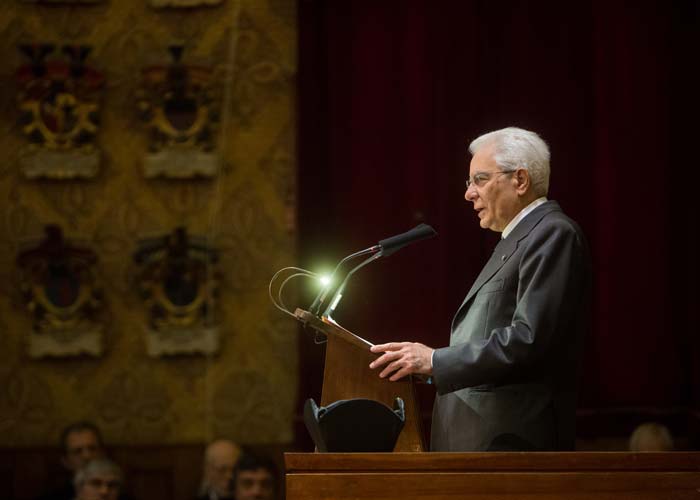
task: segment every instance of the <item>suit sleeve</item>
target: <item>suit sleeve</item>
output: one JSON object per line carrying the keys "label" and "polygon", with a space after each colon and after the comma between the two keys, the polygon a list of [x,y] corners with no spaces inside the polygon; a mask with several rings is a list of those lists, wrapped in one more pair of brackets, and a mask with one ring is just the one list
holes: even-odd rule
{"label": "suit sleeve", "polygon": [[515,307],[511,323],[493,327],[483,340],[464,343],[436,350],[433,359],[433,377],[438,393],[443,394],[470,387],[486,384],[497,384],[526,370],[533,370],[545,357],[553,342],[567,341],[555,337],[567,334],[564,324],[570,310],[577,305],[572,303],[578,295],[575,289],[581,284],[580,274],[584,271],[582,242],[577,230],[567,221],[559,219],[551,221],[543,220],[521,244],[525,245],[518,266],[518,282]]}

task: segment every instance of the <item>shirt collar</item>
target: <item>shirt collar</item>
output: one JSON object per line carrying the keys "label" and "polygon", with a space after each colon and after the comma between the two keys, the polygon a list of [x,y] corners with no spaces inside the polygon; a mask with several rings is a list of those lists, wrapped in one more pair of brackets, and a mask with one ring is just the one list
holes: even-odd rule
{"label": "shirt collar", "polygon": [[508,236],[521,220],[522,220],[537,207],[548,201],[546,197],[543,196],[533,201],[519,212],[507,225],[503,230],[501,238],[504,239]]}

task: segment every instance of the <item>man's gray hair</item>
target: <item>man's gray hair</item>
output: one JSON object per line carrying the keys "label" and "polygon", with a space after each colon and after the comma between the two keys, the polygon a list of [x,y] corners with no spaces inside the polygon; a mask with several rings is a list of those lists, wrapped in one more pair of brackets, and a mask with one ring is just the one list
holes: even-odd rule
{"label": "man's gray hair", "polygon": [[494,147],[493,157],[496,163],[507,172],[522,168],[528,171],[533,187],[534,193],[538,196],[544,196],[548,193],[550,170],[550,154],[548,146],[542,138],[534,132],[514,127],[509,127],[484,134],[471,142],[469,150],[473,155],[484,147]]}
{"label": "man's gray hair", "polygon": [[92,460],[87,463],[76,472],[74,478],[74,483],[76,490],[78,489],[94,476],[102,474],[107,474],[115,476],[121,484],[123,481],[123,474],[121,468],[114,462],[106,458],[98,458]]}

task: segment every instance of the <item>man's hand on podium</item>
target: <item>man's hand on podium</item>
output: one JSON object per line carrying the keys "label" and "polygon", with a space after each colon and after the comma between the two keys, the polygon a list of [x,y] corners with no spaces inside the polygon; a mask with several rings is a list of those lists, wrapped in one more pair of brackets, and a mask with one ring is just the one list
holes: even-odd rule
{"label": "man's hand on podium", "polygon": [[412,374],[432,375],[432,356],[434,349],[423,344],[410,342],[393,342],[372,346],[370,350],[374,353],[385,353],[368,365],[372,369],[386,365],[379,375],[382,379],[388,376],[390,381],[396,381],[407,375]]}

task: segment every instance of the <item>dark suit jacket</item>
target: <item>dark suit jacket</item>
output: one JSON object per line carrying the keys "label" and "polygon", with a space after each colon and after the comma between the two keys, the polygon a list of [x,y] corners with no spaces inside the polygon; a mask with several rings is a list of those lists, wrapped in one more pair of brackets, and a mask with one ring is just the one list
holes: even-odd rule
{"label": "dark suit jacket", "polygon": [[582,340],[589,321],[588,309],[591,277],[589,250],[579,226],[564,214],[556,202],[548,201],[535,209],[522,220],[506,238],[500,241],[454,317],[449,347],[436,350],[433,357],[433,378],[438,393],[433,411],[431,447],[434,451],[524,450],[573,450],[577,369]]}

